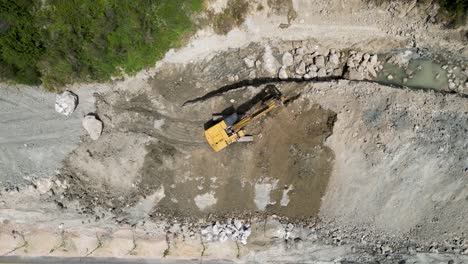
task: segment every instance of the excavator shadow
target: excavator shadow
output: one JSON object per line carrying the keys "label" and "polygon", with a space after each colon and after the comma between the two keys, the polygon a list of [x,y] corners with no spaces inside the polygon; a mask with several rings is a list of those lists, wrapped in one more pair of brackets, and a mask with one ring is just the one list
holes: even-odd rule
{"label": "excavator shadow", "polygon": [[281,92],[277,89],[275,85],[268,85],[258,93],[254,97],[240,105],[235,109],[232,105],[226,108],[219,113],[214,113],[212,119],[208,121],[204,124],[204,129],[206,130],[214,125],[222,119],[227,118],[236,114],[239,119],[243,116],[247,114],[259,104],[264,102],[274,97],[281,97]]}

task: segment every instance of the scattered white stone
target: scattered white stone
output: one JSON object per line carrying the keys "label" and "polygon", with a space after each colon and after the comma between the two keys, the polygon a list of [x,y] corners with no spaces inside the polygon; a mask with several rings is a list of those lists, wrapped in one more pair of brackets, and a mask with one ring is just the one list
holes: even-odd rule
{"label": "scattered white stone", "polygon": [[211,224],[200,227],[200,233],[201,237],[204,242],[213,242],[218,241],[223,242],[229,239],[239,242],[243,244],[247,244],[247,240],[251,233],[251,228],[249,224],[237,219],[231,219],[226,222],[226,224],[222,224],[218,221]]}
{"label": "scattered white stone", "polygon": [[92,114],[88,114],[90,115],[85,116],[82,121],[82,125],[89,135],[92,140],[97,140],[100,136],[102,132],[103,126],[102,121],[96,118],[96,116]]}
{"label": "scattered white stone", "polygon": [[56,95],[55,110],[57,112],[66,116],[68,116],[72,113],[73,113],[77,106],[78,102],[78,96],[72,92],[70,91],[64,91],[63,93],[59,94]]}
{"label": "scattered white stone", "polygon": [[388,75],[387,78],[389,80],[393,80],[394,77],[392,75]]}
{"label": "scattered white stone", "polygon": [[285,67],[283,67],[285,66],[281,67],[278,73],[278,75],[279,79],[283,80],[288,79],[288,74]]}

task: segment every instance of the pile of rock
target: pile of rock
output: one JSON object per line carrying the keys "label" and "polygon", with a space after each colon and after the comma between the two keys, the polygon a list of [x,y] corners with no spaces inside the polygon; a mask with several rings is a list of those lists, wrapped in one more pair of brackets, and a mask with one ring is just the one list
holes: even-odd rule
{"label": "pile of rock", "polygon": [[282,56],[282,65],[278,72],[278,77],[283,80],[290,78],[296,78],[308,80],[313,79],[317,79],[331,77],[342,77],[346,65],[348,70],[346,77],[354,80],[373,79],[377,77],[377,73],[382,67],[378,61],[377,55],[371,55],[367,53],[352,51],[348,54],[331,49],[323,54],[318,51],[309,52],[300,47],[293,50],[285,52]]}
{"label": "pile of rock", "polygon": [[247,244],[247,239],[251,233],[251,228],[250,224],[240,220],[236,219],[228,219],[224,225],[218,221],[217,221],[209,225],[205,225],[200,227],[200,233],[202,241],[207,242],[217,242],[215,241],[223,242],[229,239],[239,242],[245,245]]}
{"label": "pile of rock", "polygon": [[342,76],[343,63],[340,60],[346,53],[340,53],[333,49],[330,50],[324,54],[320,54],[320,51],[309,52],[305,51],[301,46],[291,51],[285,52],[282,57],[282,65],[278,73],[279,79],[298,78],[310,79],[336,76]]}
{"label": "pile of rock", "polygon": [[368,53],[357,52],[355,51],[351,51],[349,56],[346,61],[347,71],[344,77],[350,80],[354,80],[375,79],[378,71],[383,69],[383,65],[378,61],[378,57],[376,54],[372,55]]}
{"label": "pile of rock", "polygon": [[468,69],[464,69],[460,66],[454,65],[443,65],[442,67],[446,72],[447,77],[448,81],[448,87],[449,91],[455,91],[464,94],[468,93]]}

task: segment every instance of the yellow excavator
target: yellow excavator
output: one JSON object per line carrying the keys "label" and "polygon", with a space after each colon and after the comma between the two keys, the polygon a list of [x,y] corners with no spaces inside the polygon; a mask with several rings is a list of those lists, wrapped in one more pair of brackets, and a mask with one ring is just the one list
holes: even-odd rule
{"label": "yellow excavator", "polygon": [[253,141],[253,136],[247,136],[243,128],[249,124],[257,120],[279,106],[282,106],[286,99],[278,92],[272,96],[266,97],[261,103],[259,107],[240,118],[236,112],[224,118],[219,122],[205,130],[204,134],[210,146],[217,152],[225,148],[235,142],[246,142]]}

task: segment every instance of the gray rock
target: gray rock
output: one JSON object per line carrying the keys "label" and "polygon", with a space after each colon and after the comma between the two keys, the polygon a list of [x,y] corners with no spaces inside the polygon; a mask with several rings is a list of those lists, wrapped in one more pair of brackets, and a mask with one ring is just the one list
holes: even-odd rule
{"label": "gray rock", "polygon": [[260,68],[262,64],[263,63],[259,60],[255,61],[255,66],[256,68]]}
{"label": "gray rock", "polygon": [[337,77],[342,76],[343,72],[342,68],[337,68],[339,69],[335,69],[332,74],[332,75]]}
{"label": "gray rock", "polygon": [[373,55],[370,59],[370,63],[373,67],[374,66],[378,63],[378,57],[377,55]]}
{"label": "gray rock", "polygon": [[78,96],[72,92],[70,91],[64,91],[63,93],[59,94],[56,95],[55,110],[57,112],[66,116],[68,116],[72,113],[73,113],[77,106],[78,102]]}
{"label": "gray rock", "polygon": [[317,72],[310,72],[308,73],[310,77],[311,78],[316,78],[318,76]]}
{"label": "gray rock", "polygon": [[102,132],[103,126],[102,121],[96,118],[96,116],[92,114],[88,114],[90,115],[85,116],[82,121],[82,125],[88,133],[89,134],[91,139],[93,140],[97,140],[100,136]]}
{"label": "gray rock", "polygon": [[325,68],[321,68],[317,73],[317,77],[322,78],[322,77],[326,77],[327,75]]}
{"label": "gray rock", "polygon": [[299,47],[295,49],[295,54],[298,55],[303,55],[304,53],[304,49],[301,47]]}
{"label": "gray rock", "polygon": [[448,86],[449,88],[449,89],[453,90],[456,86],[457,85],[453,82],[449,82]]}
{"label": "gray rock", "polygon": [[314,59],[315,55],[313,54],[305,54],[304,56],[303,54],[302,60],[307,64],[312,64],[314,63]]}
{"label": "gray rock", "polygon": [[288,79],[288,74],[286,70],[286,66],[285,68],[284,66],[280,68],[278,75],[279,79],[283,80]]}
{"label": "gray rock", "polygon": [[349,58],[348,58],[347,62],[347,66],[351,68],[354,68],[355,66],[353,59]]}
{"label": "gray rock", "polygon": [[291,53],[287,52],[285,52],[282,57],[282,65],[286,67],[291,66],[292,66],[294,62],[293,55]]}
{"label": "gray rock", "polygon": [[297,74],[302,75],[306,73],[306,67],[304,62],[302,61],[296,66],[295,71]]}
{"label": "gray rock", "polygon": [[375,78],[377,77],[377,73],[374,68],[371,64],[368,64],[367,67],[368,72],[370,77]]}
{"label": "gray rock", "polygon": [[316,65],[312,64],[313,65],[309,65],[306,70],[310,73],[311,72],[316,72],[318,71],[318,67]]}
{"label": "gray rock", "polygon": [[348,70],[350,71],[346,72],[345,77],[350,80],[362,80],[364,79],[364,75],[363,72],[360,72],[355,69],[350,69]]}
{"label": "gray rock", "polygon": [[337,54],[333,53],[334,54],[330,54],[329,57],[329,62],[334,65],[338,65],[339,63],[339,58]]}
{"label": "gray rock", "polygon": [[366,53],[363,55],[363,60],[365,61],[369,61],[370,57],[371,57],[370,54]]}
{"label": "gray rock", "polygon": [[253,68],[255,65],[255,60],[248,58],[244,58],[244,62],[248,68]]}
{"label": "gray rock", "polygon": [[325,60],[324,56],[320,56],[322,55],[315,57],[315,65],[320,68],[325,66]]}

